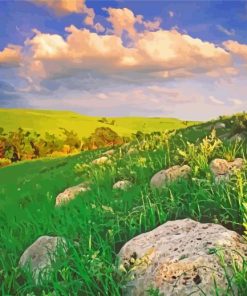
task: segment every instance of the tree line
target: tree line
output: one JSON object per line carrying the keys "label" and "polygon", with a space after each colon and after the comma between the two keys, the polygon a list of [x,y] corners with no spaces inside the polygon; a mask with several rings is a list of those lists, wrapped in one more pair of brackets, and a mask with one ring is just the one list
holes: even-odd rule
{"label": "tree line", "polygon": [[43,135],[33,131],[28,131],[21,128],[15,131],[5,132],[3,128],[0,127],[0,167],[8,165],[14,162],[25,160],[35,159],[43,157],[64,155],[73,153],[77,153],[84,150],[90,150],[120,145],[129,140],[128,138],[119,136],[117,133],[108,127],[102,127],[96,128],[94,132],[87,138],[80,138],[76,132],[64,128],[60,128],[61,132],[61,135],[57,135],[47,132]]}

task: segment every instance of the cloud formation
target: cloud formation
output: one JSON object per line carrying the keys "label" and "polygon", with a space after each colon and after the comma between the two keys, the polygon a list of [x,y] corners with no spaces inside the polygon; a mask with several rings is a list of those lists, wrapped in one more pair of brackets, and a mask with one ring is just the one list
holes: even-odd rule
{"label": "cloud formation", "polygon": [[30,0],[35,4],[45,6],[51,9],[58,15],[62,15],[74,13],[83,13],[85,8],[85,0]]}
{"label": "cloud formation", "polygon": [[[36,78],[40,81],[46,79],[52,79],[60,77],[71,77],[80,72],[90,75],[108,75],[109,79],[118,77],[119,81],[123,81],[131,77],[135,81],[162,79],[162,80],[186,77],[220,71],[225,73],[230,72],[231,66],[231,57],[229,53],[222,48],[216,46],[212,43],[206,42],[188,35],[182,34],[175,30],[164,30],[136,32],[133,28],[133,22],[129,21],[127,26],[126,17],[126,11],[124,9],[123,20],[122,24],[117,18],[117,23],[114,27],[115,34],[109,34],[101,35],[84,28],[81,29],[74,26],[66,27],[65,30],[68,34],[66,38],[60,35],[44,33],[34,30],[35,36],[24,43],[30,48],[28,61],[23,68],[25,74],[29,77]],[[123,27],[126,27],[131,36],[135,36],[132,46],[126,45],[121,37]],[[128,18],[132,17],[128,12]],[[116,19],[110,21],[114,23]]]}
{"label": "cloud formation", "polygon": [[0,67],[15,67],[19,66],[21,59],[21,47],[19,46],[13,45],[9,45],[6,47],[1,51],[0,52]]}
{"label": "cloud formation", "polygon": [[247,61],[247,44],[240,44],[239,42],[231,40],[229,40],[223,43],[223,44],[228,51],[234,54],[239,56],[245,60]]}
{"label": "cloud formation", "polygon": [[233,29],[228,29],[224,27],[221,25],[217,25],[216,28],[221,32],[227,35],[228,36],[234,36],[235,34],[235,30]]}

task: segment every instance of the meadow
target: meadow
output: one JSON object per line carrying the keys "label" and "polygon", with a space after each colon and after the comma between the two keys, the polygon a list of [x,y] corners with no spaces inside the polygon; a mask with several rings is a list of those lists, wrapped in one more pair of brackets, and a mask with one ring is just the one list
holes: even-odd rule
{"label": "meadow", "polygon": [[[91,163],[106,150],[85,151],[77,155],[53,159],[44,159],[22,162],[0,169],[0,227],[1,231],[0,250],[0,277],[1,295],[121,295],[121,288],[128,275],[117,270],[117,254],[124,243],[139,234],[150,230],[170,220],[191,218],[197,221],[218,223],[244,236],[246,219],[247,173],[246,169],[232,176],[230,182],[215,183],[208,164],[215,158],[224,158],[230,161],[239,156],[246,160],[247,145],[243,142],[231,142],[219,139],[231,126],[229,118],[225,120],[227,128],[221,131],[211,132],[207,123],[170,132],[166,131],[161,135],[153,135],[151,139],[138,139],[127,145],[116,148],[115,153],[111,158],[111,164],[97,165]],[[51,275],[52,281],[41,281],[39,285],[35,285],[30,274],[24,273],[17,265],[23,251],[41,235],[62,236],[70,242],[69,254],[57,263]],[[151,189],[149,185],[151,177],[158,171],[176,164],[190,164],[193,177],[172,182],[160,191]],[[247,289],[247,261],[240,270],[233,267],[234,274],[229,280],[224,295],[245,296]],[[90,181],[91,191],[79,194],[77,198],[62,207],[54,208],[56,196],[65,189],[85,181]],[[134,185],[125,191],[113,190],[112,187],[115,182],[123,179],[131,181]],[[232,282],[238,285],[238,295],[231,289]],[[159,295],[158,291],[150,291],[150,295]],[[217,289],[214,295],[223,295]]]}

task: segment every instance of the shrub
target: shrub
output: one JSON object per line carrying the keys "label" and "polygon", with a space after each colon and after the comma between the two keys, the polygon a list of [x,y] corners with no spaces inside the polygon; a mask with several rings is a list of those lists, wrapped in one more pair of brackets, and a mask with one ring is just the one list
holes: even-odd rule
{"label": "shrub", "polygon": [[3,167],[7,166],[11,164],[11,160],[4,158],[0,158],[0,168]]}

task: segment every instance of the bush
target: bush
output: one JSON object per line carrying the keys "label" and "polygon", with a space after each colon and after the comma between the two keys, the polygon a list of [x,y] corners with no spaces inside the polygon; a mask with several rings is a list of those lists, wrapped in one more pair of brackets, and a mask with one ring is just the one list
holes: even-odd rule
{"label": "bush", "polygon": [[0,158],[0,168],[3,167],[7,166],[11,164],[11,160],[4,158]]}

